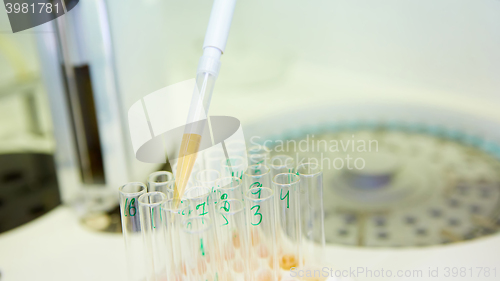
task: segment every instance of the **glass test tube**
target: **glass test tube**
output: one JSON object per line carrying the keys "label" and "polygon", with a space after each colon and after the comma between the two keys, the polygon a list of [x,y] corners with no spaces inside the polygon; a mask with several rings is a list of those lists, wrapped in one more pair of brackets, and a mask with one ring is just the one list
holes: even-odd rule
{"label": "glass test tube", "polygon": [[[175,185],[175,181],[171,181],[166,184],[166,188],[168,191],[168,192],[172,194],[172,196],[168,198],[173,198],[174,191]],[[193,181],[189,181],[186,185],[185,191],[189,190],[194,185]],[[184,198],[184,197],[185,196],[181,197]]]}
{"label": "glass test tube", "polygon": [[139,210],[139,197],[146,193],[146,187],[144,184],[137,182],[132,182],[124,185],[119,188],[120,211],[121,215],[122,229],[126,249],[128,276],[130,281],[143,281],[146,274],[144,256]]}
{"label": "glass test tube", "polygon": [[235,199],[227,199],[220,202],[220,208],[217,208],[217,213],[216,218],[219,250],[221,254],[221,261],[224,265],[223,270],[221,274],[222,280],[250,280],[248,264],[249,258],[249,248],[245,210],[245,206],[241,200]]}
{"label": "glass test tube", "polygon": [[216,203],[214,204],[216,209],[223,208],[227,209],[231,207],[229,202],[225,202],[220,205],[222,200],[231,199],[237,199],[243,201],[244,197],[243,191],[242,182],[239,178],[235,177],[224,177],[217,181],[216,198]]}
{"label": "glass test tube", "polygon": [[157,171],[159,172],[154,172],[149,175],[147,184],[148,186],[148,192],[161,192],[167,195],[168,200],[169,199],[173,198],[173,190],[170,189],[169,184],[170,183],[174,182],[174,176],[171,172],[165,171]]}
{"label": "glass test tube", "polygon": [[216,170],[212,169],[208,169],[200,171],[199,171],[196,176],[196,184],[202,186],[204,186],[210,188],[213,194],[213,199],[215,204],[217,203],[216,192],[217,186],[217,182],[220,178],[220,172]]}
{"label": "glass test tube", "polygon": [[298,175],[291,173],[282,173],[275,176],[273,180],[273,184],[276,195],[275,199],[277,208],[277,230],[278,242],[279,266],[283,271],[288,271],[293,267],[302,267],[304,263],[304,258],[302,248],[302,239],[299,192],[299,185],[300,179]]}
{"label": "glass test tube", "polygon": [[226,149],[230,158],[237,156],[238,157],[246,158],[247,156],[246,145],[244,141],[236,140],[228,140],[230,141],[225,141],[225,143]]}
{"label": "glass test tube", "polygon": [[270,160],[270,150],[266,147],[262,145],[257,145],[249,148],[248,153],[248,155],[249,165],[253,165],[258,164],[267,165],[269,160]]}
{"label": "glass test tube", "polygon": [[167,199],[167,195],[161,192],[151,192],[143,194],[139,198],[139,202],[141,226],[143,239],[145,250],[146,272],[146,281],[158,281],[167,279],[167,253],[169,249],[166,242],[167,242],[166,224],[164,223],[162,211],[162,205]]}
{"label": "glass test tube", "polygon": [[[198,157],[192,168],[192,170],[190,176],[188,180],[188,184],[189,184],[186,188],[186,190],[189,186],[193,186],[195,181],[195,175],[196,175],[198,171],[202,170],[202,166],[201,161],[203,161],[203,159],[198,159]],[[177,162],[175,162],[171,165],[173,173],[176,173],[178,165],[177,166]]]}
{"label": "glass test tube", "polygon": [[217,180],[220,179],[220,172],[216,170],[212,169],[205,169],[207,170],[202,170],[197,173],[196,178],[196,184],[202,186],[208,187],[209,188],[213,191],[215,189]]}
{"label": "glass test tube", "polygon": [[249,238],[250,254],[250,258],[248,262],[251,273],[251,280],[255,281],[278,280],[279,268],[277,246],[277,241],[275,215],[275,208],[274,191],[266,187],[258,187],[248,190],[245,195],[246,214],[248,218],[247,231]]}
{"label": "glass test tube", "polygon": [[182,200],[180,204],[176,207],[174,199],[170,199],[165,201],[162,207],[165,221],[167,236],[168,252],[167,268],[168,280],[181,281],[184,273],[183,267],[182,252],[180,241],[182,222],[189,217],[190,204],[188,200]]}
{"label": "glass test tube", "polygon": [[256,187],[271,187],[271,178],[270,169],[264,165],[260,164],[250,165],[247,169],[243,177],[243,182],[244,186],[243,191],[244,195],[249,189]]}
{"label": "glass test tube", "polygon": [[[309,163],[305,163],[297,167],[297,172],[300,178],[300,185],[302,216],[303,217],[302,221],[304,237],[306,244],[306,258],[319,262],[323,260],[323,250],[325,246],[324,214],[323,195],[323,174],[318,164]],[[302,193],[307,193],[307,197],[302,198]]]}
{"label": "glass test tube", "polygon": [[293,173],[295,164],[293,158],[289,156],[285,155],[278,155],[273,157],[272,157],[269,164],[269,167],[271,171],[271,180],[274,180],[274,178],[277,174],[284,173]]}
{"label": "glass test tube", "polygon": [[230,158],[221,160],[221,173],[222,177],[235,177],[242,178],[244,172],[247,166],[243,157],[235,156]]}
{"label": "glass test tube", "polygon": [[182,226],[181,244],[182,252],[182,262],[187,281],[214,280],[218,280],[218,271],[217,260],[215,252],[215,243],[214,226],[212,220],[208,217],[204,216],[202,217],[191,217],[183,221]]}
{"label": "glass test tube", "polygon": [[216,194],[217,202],[220,202],[221,200],[230,199],[238,199],[243,201],[242,180],[236,177],[223,177],[217,181],[217,185],[218,187],[216,190]]}

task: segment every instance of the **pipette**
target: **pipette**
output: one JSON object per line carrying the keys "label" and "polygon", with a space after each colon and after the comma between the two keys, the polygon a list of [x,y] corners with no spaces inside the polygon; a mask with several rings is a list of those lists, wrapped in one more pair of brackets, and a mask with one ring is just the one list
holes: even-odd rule
{"label": "pipette", "polygon": [[212,9],[203,47],[203,54],[199,61],[197,72],[196,83],[189,111],[187,123],[181,143],[175,180],[174,199],[177,204],[180,202],[190,176],[194,164],[196,160],[198,150],[201,142],[201,138],[204,127],[203,122],[195,122],[207,117],[213,89],[220,67],[220,57],[224,52],[235,6],[237,0],[215,0]]}

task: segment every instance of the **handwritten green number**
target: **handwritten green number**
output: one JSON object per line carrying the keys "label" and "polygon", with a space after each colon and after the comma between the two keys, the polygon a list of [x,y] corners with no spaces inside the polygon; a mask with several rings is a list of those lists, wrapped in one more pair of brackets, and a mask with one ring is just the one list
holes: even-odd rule
{"label": "handwritten green number", "polygon": [[[128,202],[128,198],[127,197],[125,204],[124,215],[126,218],[127,214],[127,209],[128,211],[128,216],[135,216],[136,212],[135,202],[135,198],[132,198],[130,202]],[[131,211],[133,209],[134,211],[133,215]]]}
{"label": "handwritten green number", "polygon": [[249,188],[251,189],[252,188],[258,187],[262,187],[262,183],[258,182],[253,182],[255,183],[251,184]]}
{"label": "handwritten green number", "polygon": [[[136,215],[135,198],[132,198],[127,207],[128,199],[127,197],[125,204],[124,216],[127,216],[127,209],[128,211],[128,216],[134,216]],[[132,210],[134,210],[133,214],[132,215]]]}
{"label": "handwritten green number", "polygon": [[[264,160],[263,160],[256,162],[255,165],[258,165],[263,164]],[[255,172],[255,173],[259,173],[262,171],[260,169],[256,169]]]}
{"label": "handwritten green number", "polygon": [[[230,208],[230,203],[226,201],[225,203],[224,201],[224,206],[223,206],[219,209],[223,209],[227,212],[229,212]],[[228,195],[227,194],[223,194],[221,197],[221,200],[224,200],[228,198]],[[227,225],[229,224],[227,223],[229,223],[226,217],[222,214],[221,214],[225,220],[227,222],[222,226]]]}
{"label": "handwritten green number", "polygon": [[262,215],[263,214],[259,213],[260,207],[260,205],[256,205],[251,208],[252,211],[255,208],[257,208],[256,212],[255,210],[254,216],[259,216],[259,222],[255,224],[254,223],[250,223],[255,226],[256,226],[261,224],[262,220]]}
{"label": "handwritten green number", "polygon": [[203,243],[203,239],[200,239],[200,249],[203,257],[204,255],[205,257],[205,251]]}
{"label": "handwritten green number", "polygon": [[[222,216],[226,222],[221,226],[224,226],[229,224],[229,222],[225,216],[223,216],[225,215],[221,213]],[[225,207],[221,207],[222,210],[223,208],[226,212],[230,210],[229,209],[225,209]]]}
{"label": "handwritten green number", "polygon": [[283,197],[282,193],[283,189],[282,188],[280,194],[280,199],[283,200],[286,198],[287,200],[287,208],[289,208],[289,192],[288,190],[284,197]]}
{"label": "handwritten green number", "polygon": [[[230,208],[230,203],[226,201],[225,203],[224,201],[224,206],[221,208],[224,208],[225,211],[228,212]],[[228,198],[228,195],[226,194],[224,194],[221,196],[221,200],[224,200]]]}
{"label": "handwritten green number", "polygon": [[[258,197],[260,200],[261,196],[261,190],[263,189],[258,189],[258,191],[252,192],[251,193],[255,195],[258,194]],[[254,186],[258,187],[262,187],[262,184],[258,182],[253,183],[250,187],[250,189],[254,187]]]}
{"label": "handwritten green number", "polygon": [[[240,171],[242,172],[238,171],[235,173],[236,172],[231,172],[232,177],[236,177],[242,179],[243,173],[244,172]],[[241,176],[240,174],[241,172]]]}
{"label": "handwritten green number", "polygon": [[196,210],[197,210],[201,207],[199,206],[203,206],[202,210],[203,210],[201,214],[200,215],[200,216],[204,216],[204,215],[209,213],[205,211],[205,206],[206,202],[202,202],[204,203],[199,204],[196,206]]}
{"label": "handwritten green number", "polygon": [[127,197],[125,204],[124,203],[125,206],[124,211],[124,215],[126,218],[127,214],[127,210],[128,206],[127,207],[128,199]]}

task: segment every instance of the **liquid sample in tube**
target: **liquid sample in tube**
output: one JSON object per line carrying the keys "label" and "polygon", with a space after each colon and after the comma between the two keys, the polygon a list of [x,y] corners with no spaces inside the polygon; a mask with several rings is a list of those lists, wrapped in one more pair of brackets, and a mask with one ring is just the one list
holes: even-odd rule
{"label": "liquid sample in tube", "polygon": [[195,164],[201,140],[201,135],[197,134],[184,134],[182,140],[181,147],[177,164],[177,170],[175,180],[174,199],[178,205],[184,193],[185,189],[190,177],[194,164]]}

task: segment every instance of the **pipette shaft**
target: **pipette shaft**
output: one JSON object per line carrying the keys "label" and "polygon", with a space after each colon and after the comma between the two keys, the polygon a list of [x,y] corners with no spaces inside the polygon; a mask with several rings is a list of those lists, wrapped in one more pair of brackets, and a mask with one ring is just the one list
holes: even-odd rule
{"label": "pipette shaft", "polygon": [[176,185],[174,193],[174,200],[180,201],[195,162],[200,143],[203,130],[203,122],[195,122],[207,117],[213,89],[220,67],[220,57],[225,49],[236,1],[237,0],[215,0],[213,6],[207,30],[203,48],[204,52],[199,62],[196,81],[196,86],[194,90],[186,127],[181,145],[176,175]]}

